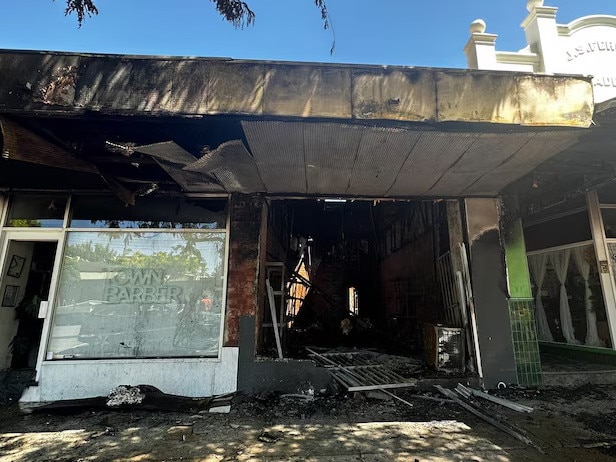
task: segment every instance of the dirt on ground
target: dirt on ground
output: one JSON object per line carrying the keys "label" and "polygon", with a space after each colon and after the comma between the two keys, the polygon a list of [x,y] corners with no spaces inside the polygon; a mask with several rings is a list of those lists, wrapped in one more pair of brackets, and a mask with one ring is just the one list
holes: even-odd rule
{"label": "dirt on ground", "polygon": [[575,389],[559,388],[539,390],[508,389],[499,392],[499,396],[535,408],[531,414],[521,414],[485,400],[478,403],[486,414],[514,425],[530,438],[536,447],[532,447],[489,425],[456,404],[418,398],[419,394],[436,398],[443,397],[435,392],[395,391],[396,395],[412,403],[413,407],[380,393],[374,394],[315,391],[313,399],[304,386],[297,395],[287,397],[274,393],[235,397],[229,413],[182,412],[87,410],[47,413],[22,414],[16,405],[0,407],[0,461],[20,462],[133,461],[375,461],[611,461],[616,454],[616,386],[589,386]]}

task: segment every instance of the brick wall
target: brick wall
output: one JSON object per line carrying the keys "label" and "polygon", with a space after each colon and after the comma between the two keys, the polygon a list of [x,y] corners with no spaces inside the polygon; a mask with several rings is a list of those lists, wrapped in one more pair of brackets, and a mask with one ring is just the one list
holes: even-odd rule
{"label": "brick wall", "polygon": [[257,309],[257,297],[259,281],[259,271],[261,254],[260,250],[262,239],[264,215],[265,211],[263,197],[259,195],[252,195],[232,194],[230,208],[230,244],[229,255],[224,346],[239,346],[239,321],[241,316],[255,316]]}

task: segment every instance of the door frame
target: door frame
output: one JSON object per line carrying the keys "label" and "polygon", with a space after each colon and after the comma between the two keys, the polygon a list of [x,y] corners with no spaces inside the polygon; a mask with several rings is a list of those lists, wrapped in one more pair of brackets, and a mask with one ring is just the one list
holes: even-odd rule
{"label": "door frame", "polygon": [[47,348],[52,316],[54,311],[54,306],[64,245],[65,233],[60,229],[34,229],[30,228],[26,229],[13,229],[7,230],[6,227],[1,240],[0,265],[0,274],[4,276],[8,260],[8,254],[9,244],[11,241],[34,242],[56,242],[56,250],[50,283],[47,311],[43,321],[43,325],[35,369],[36,373],[34,381],[38,382],[40,378],[42,364],[45,358],[45,352]]}
{"label": "door frame", "polygon": [[[597,191],[594,190],[587,193],[587,202],[589,218],[594,245],[605,308],[612,346],[611,349],[616,351],[616,284],[614,263],[611,258],[608,246],[608,240],[605,236],[604,226]],[[602,268],[606,266],[607,272]]]}

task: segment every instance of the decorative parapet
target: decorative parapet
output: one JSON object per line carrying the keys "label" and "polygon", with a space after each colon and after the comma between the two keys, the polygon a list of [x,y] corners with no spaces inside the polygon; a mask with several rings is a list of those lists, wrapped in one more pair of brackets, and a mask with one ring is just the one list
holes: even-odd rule
{"label": "decorative parapet", "polygon": [[[543,5],[543,0],[530,0],[527,5],[529,13],[521,25],[525,31],[527,46],[517,52],[496,51],[494,43],[490,47],[482,37],[493,37],[495,42],[496,34],[485,34],[485,23],[477,19],[471,26],[471,37],[465,48],[469,68],[529,72],[549,74],[577,74],[593,77],[594,97],[595,102],[601,102],[616,97],[616,69],[613,65],[616,57],[616,16],[602,15],[593,15],[580,18],[564,25],[556,23],[557,8]],[[477,24],[483,24],[482,30],[478,31]]]}

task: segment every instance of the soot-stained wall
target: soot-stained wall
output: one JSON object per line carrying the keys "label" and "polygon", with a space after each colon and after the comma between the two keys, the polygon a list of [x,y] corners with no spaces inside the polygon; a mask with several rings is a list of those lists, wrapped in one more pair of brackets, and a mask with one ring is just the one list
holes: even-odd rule
{"label": "soot-stained wall", "polygon": [[239,346],[239,321],[241,316],[254,316],[257,310],[259,280],[263,227],[265,217],[264,200],[261,195],[251,195],[233,194],[230,203],[230,225],[226,312],[224,346]]}

